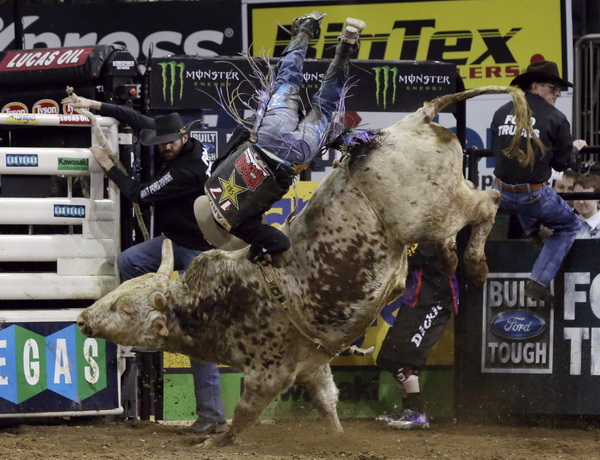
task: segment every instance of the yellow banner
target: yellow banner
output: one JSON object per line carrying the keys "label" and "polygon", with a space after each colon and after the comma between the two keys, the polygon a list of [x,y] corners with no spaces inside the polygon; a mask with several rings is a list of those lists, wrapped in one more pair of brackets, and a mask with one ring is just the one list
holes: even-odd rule
{"label": "yellow banner", "polygon": [[[467,88],[473,88],[488,85],[507,85],[534,60],[543,59],[554,61],[562,68],[564,48],[570,42],[562,25],[563,16],[561,0],[451,0],[441,1],[355,4],[349,5],[335,5],[310,2],[304,6],[284,7],[248,5],[251,21],[251,42],[254,55],[278,56],[289,41],[289,35],[278,26],[278,22],[290,29],[292,19],[314,10],[327,14],[322,22],[320,35],[310,43],[309,57],[330,57],[346,17],[351,16],[364,20],[368,25],[361,35],[361,46],[357,59],[412,60],[428,60],[456,63]],[[562,76],[568,76],[564,67]]]}

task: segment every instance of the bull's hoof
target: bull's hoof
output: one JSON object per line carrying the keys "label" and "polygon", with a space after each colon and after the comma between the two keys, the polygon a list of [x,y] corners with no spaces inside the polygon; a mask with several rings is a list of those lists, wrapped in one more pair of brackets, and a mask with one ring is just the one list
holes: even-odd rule
{"label": "bull's hoof", "polygon": [[456,253],[452,252],[448,254],[447,253],[447,257],[444,257],[442,261],[443,263],[443,269],[445,273],[449,276],[452,276],[456,271],[456,270],[458,263],[458,257]]}
{"label": "bull's hoof", "polygon": [[193,447],[208,448],[229,446],[233,445],[237,443],[237,439],[233,436],[229,435],[229,431],[219,435],[208,437],[202,442]]}
{"label": "bull's hoof", "polygon": [[464,265],[466,266],[467,275],[472,279],[473,283],[479,286],[483,285],[486,281],[489,273],[489,270],[485,259],[478,261],[470,261]]}
{"label": "bull's hoof", "polygon": [[488,192],[492,195],[492,199],[495,204],[499,204],[501,200],[501,195],[499,191],[495,190],[488,190]]}

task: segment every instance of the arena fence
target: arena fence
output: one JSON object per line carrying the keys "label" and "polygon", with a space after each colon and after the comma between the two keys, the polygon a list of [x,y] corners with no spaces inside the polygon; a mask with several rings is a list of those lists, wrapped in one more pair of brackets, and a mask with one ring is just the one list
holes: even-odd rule
{"label": "arena fence", "polygon": [[[0,128],[9,138],[0,149],[0,300],[3,306],[0,321],[0,418],[19,416],[122,414],[120,376],[123,371],[124,359],[117,359],[118,347],[104,340],[84,337],[77,329],[76,320],[81,308],[114,289],[120,283],[114,259],[120,248],[120,194],[115,185],[108,181],[89,148],[72,148],[61,146],[35,147],[11,146],[53,144],[43,133],[58,127],[86,128],[93,134],[77,133],[78,145],[97,145],[99,141],[94,135],[88,118],[76,115],[13,113],[0,113]],[[119,137],[116,119],[97,117],[114,153],[119,151]]]}
{"label": "arena fence", "polygon": [[[573,135],[575,139],[585,139],[589,145],[600,145],[600,34],[590,34],[582,37],[576,42],[574,52],[574,84],[573,123]],[[596,163],[598,159],[596,155]]]}
{"label": "arena fence", "polygon": [[[56,262],[55,273],[46,272],[4,273],[0,276],[0,299],[96,299],[118,286],[118,280],[114,260],[120,245],[119,217],[120,209],[118,189],[111,183],[105,199],[105,184],[103,171],[88,148],[71,148],[49,147],[40,148],[18,147],[2,147],[0,151],[0,175],[35,175],[56,176],[66,181],[65,195],[40,198],[14,197],[0,197],[0,225],[10,226],[13,234],[0,234],[0,262]],[[57,126],[90,127],[87,118],[75,115],[0,114],[0,124],[31,126]],[[103,118],[100,124],[107,128],[109,141],[118,152],[117,123],[114,119]],[[75,180],[82,182],[82,196],[77,197],[73,192]]]}

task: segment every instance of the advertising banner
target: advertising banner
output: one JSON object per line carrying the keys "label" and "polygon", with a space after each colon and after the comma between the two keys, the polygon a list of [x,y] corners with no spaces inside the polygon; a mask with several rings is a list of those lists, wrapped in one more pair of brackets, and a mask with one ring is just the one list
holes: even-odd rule
{"label": "advertising banner", "polygon": [[535,58],[556,61],[566,77],[570,73],[569,48],[571,40],[565,0],[527,0],[527,10],[536,14],[525,14],[522,0],[474,0],[357,2],[334,4],[323,2],[294,2],[292,7],[285,4],[249,0],[247,7],[247,14],[253,55],[278,56],[288,43],[292,20],[314,10],[328,14],[322,21],[320,34],[310,43],[309,57],[324,58],[332,57],[337,39],[347,16],[363,19],[368,25],[361,34],[361,45],[357,59],[424,61],[442,61],[456,65],[467,89],[488,85],[507,85]]}
{"label": "advertising banner", "polygon": [[116,346],[102,339],[87,338],[77,329],[76,320],[79,310],[33,311],[3,311],[3,321],[0,325],[0,417],[39,415],[80,415],[104,413],[121,413],[119,376],[118,372]]}
{"label": "advertising banner", "polygon": [[[67,48],[24,50],[12,50],[0,52],[0,113],[15,114],[31,113],[38,114],[68,114],[76,119],[82,117],[75,114],[71,106],[61,104],[61,100],[67,96],[66,90],[67,86],[73,87],[76,94],[83,97],[97,98],[96,93],[101,90],[110,93],[120,85],[140,79],[135,59],[121,46],[113,45],[98,45]],[[107,94],[107,99],[114,94]]]}
{"label": "advertising banner", "polygon": [[499,413],[578,414],[600,414],[600,403],[594,396],[600,388],[600,365],[596,357],[600,349],[600,263],[595,255],[600,248],[600,240],[576,240],[561,270],[555,278],[551,288],[557,300],[553,305],[525,297],[524,288],[537,254],[526,240],[489,241],[485,252],[491,272],[483,288],[467,287],[466,307],[459,317],[458,358],[462,385],[458,386],[463,409],[475,411],[484,406]]}
{"label": "advertising banner", "polygon": [[[221,108],[220,103],[228,107],[232,105],[240,110],[246,108],[258,83],[254,76],[254,68],[246,58],[207,58],[184,56],[174,56],[168,58],[152,59],[151,89],[150,94],[153,109],[176,109]],[[449,63],[388,61],[377,60],[363,61],[355,60],[352,67],[353,85],[346,100],[347,111],[373,111],[408,112],[418,109],[424,101],[442,95],[456,92],[459,84],[455,65]],[[318,90],[330,60],[306,60],[304,67],[304,82],[300,92],[308,108],[311,96]],[[255,63],[264,74],[267,70],[267,65],[276,65],[277,59],[256,59]]]}
{"label": "advertising banner", "polygon": [[[200,2],[177,1],[163,2],[121,2],[114,4],[104,2],[43,4],[37,3],[23,3],[20,7],[24,32],[24,49],[35,49],[90,46],[104,44],[123,44],[138,62],[143,62],[151,55],[157,57],[178,54],[209,56],[225,56],[238,54],[242,48],[240,0],[209,0]],[[13,27],[14,23],[12,3],[0,4],[0,51],[15,48]]]}

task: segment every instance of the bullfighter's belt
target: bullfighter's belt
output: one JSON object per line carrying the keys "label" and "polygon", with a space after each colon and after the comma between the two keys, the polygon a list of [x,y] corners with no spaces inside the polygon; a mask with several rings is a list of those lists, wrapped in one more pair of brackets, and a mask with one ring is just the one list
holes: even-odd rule
{"label": "bullfighter's belt", "polygon": [[253,148],[251,143],[247,142],[242,145],[222,162],[212,174],[205,184],[205,191],[208,198],[214,218],[228,231],[235,228],[249,217],[262,214],[271,208],[272,204],[283,196],[287,190],[282,190],[270,168]]}
{"label": "bullfighter's belt", "polygon": [[496,184],[501,190],[509,192],[518,193],[524,193],[534,191],[541,189],[545,185],[544,183],[522,184],[507,184],[503,182],[496,178],[495,181]]}

